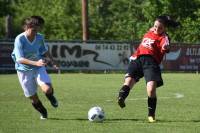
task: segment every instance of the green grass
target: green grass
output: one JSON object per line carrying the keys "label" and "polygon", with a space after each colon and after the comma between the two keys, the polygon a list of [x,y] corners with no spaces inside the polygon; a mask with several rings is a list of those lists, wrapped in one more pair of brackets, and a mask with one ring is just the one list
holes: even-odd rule
{"label": "green grass", "polygon": [[[49,116],[49,120],[39,120],[39,113],[34,110],[31,105],[29,99],[25,98],[18,82],[17,75],[15,74],[6,75],[0,74],[0,133],[78,133],[200,133],[200,89],[199,85],[200,81],[200,76],[196,74],[176,74],[166,73],[162,75],[166,85],[157,89],[158,98],[157,113],[157,122],[152,124],[147,122],[147,101],[143,98],[146,98],[146,94],[145,83],[143,79],[137,84],[131,92],[126,102],[128,106],[124,109],[120,109],[116,103],[116,97],[119,89],[123,82],[123,74],[64,74],[50,74],[55,89],[55,93],[59,102],[59,108],[55,109],[51,106],[46,98],[39,88],[38,92],[39,96],[45,106],[48,110]],[[100,106],[105,110],[106,116],[106,120],[102,123],[92,123],[87,120],[87,113],[90,107],[95,106],[96,105]],[[177,93],[185,96],[181,98],[176,98]]]}

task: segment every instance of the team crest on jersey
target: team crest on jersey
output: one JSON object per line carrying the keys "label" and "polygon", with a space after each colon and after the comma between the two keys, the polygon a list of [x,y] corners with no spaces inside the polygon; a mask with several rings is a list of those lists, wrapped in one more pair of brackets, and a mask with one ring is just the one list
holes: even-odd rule
{"label": "team crest on jersey", "polygon": [[156,41],[149,38],[145,38],[143,39],[141,44],[145,47],[149,49],[153,49],[152,46],[152,44]]}

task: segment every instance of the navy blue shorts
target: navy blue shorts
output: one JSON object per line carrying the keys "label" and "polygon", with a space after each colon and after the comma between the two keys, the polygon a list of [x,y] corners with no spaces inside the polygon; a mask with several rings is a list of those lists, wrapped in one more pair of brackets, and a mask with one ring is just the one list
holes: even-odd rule
{"label": "navy blue shorts", "polygon": [[157,87],[159,87],[163,85],[163,80],[161,74],[160,66],[159,65],[153,57],[149,55],[142,55],[135,60],[131,60],[131,62],[129,64],[125,77],[130,77],[134,78],[136,82],[138,82],[140,78],[144,77],[146,81],[146,84],[149,81],[156,81],[157,83]]}

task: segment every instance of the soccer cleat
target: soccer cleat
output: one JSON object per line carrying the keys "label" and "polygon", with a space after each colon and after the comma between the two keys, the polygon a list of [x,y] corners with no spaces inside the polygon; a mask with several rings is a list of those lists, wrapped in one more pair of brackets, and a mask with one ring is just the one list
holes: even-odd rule
{"label": "soccer cleat", "polygon": [[47,118],[48,117],[40,116],[41,121],[42,120],[46,120]]}
{"label": "soccer cleat", "polygon": [[126,106],[125,103],[125,99],[121,98],[123,97],[118,97],[118,105],[122,108],[124,108]]}
{"label": "soccer cleat", "polygon": [[148,116],[148,121],[151,123],[155,123],[156,122],[155,117],[151,116]]}
{"label": "soccer cleat", "polygon": [[53,95],[50,100],[51,105],[56,108],[58,107],[58,101],[57,100]]}
{"label": "soccer cleat", "polygon": [[46,120],[47,118],[47,113],[45,114],[41,114],[40,119],[42,120]]}

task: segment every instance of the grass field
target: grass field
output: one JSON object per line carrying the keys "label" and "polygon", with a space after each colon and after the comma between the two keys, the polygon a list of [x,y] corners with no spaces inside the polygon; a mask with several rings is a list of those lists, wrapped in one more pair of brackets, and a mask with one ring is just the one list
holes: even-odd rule
{"label": "grass field", "polygon": [[[119,89],[123,81],[123,74],[69,74],[50,74],[55,89],[55,93],[59,102],[59,108],[55,109],[51,106],[46,98],[39,89],[38,92],[39,96],[48,110],[49,116],[49,120],[39,120],[40,115],[32,107],[29,100],[25,98],[18,82],[17,76],[16,74],[0,75],[0,133],[200,133],[200,76],[197,74],[186,74],[180,73],[178,74],[164,73],[163,78],[165,82],[165,85],[157,90],[158,97],[157,114],[157,123],[147,123],[147,107],[145,83],[143,79],[137,84],[131,92],[126,102],[128,106],[124,109],[120,109],[116,103],[116,97]],[[90,107],[95,106],[96,105],[100,106],[105,110],[106,116],[106,120],[102,123],[92,123],[87,120],[87,113]]]}

